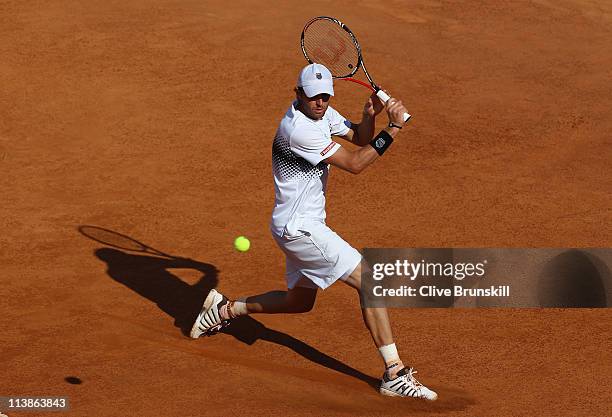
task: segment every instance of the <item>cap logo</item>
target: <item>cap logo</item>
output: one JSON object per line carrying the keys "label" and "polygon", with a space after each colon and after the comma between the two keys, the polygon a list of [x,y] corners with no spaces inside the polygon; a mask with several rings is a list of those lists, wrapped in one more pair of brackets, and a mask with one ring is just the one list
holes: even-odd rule
{"label": "cap logo", "polygon": [[321,78],[322,80],[322,74],[320,73],[316,73],[316,78],[320,80]]}

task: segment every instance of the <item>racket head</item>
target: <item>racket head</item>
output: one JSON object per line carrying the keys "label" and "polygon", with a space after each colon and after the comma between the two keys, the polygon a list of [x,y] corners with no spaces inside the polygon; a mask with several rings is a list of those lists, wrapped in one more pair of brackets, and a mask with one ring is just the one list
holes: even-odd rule
{"label": "racket head", "polygon": [[114,231],[96,226],[86,225],[78,226],[78,231],[83,235],[90,239],[108,246],[129,251],[140,252],[150,252],[163,257],[174,258],[173,256],[164,253],[150,247],[130,237]]}
{"label": "racket head", "polygon": [[328,68],[334,78],[348,78],[353,76],[362,65],[362,58],[360,46],[354,34],[347,26],[337,19],[327,16],[318,16],[307,22],[301,34],[301,46],[303,54],[308,62],[321,64]]}

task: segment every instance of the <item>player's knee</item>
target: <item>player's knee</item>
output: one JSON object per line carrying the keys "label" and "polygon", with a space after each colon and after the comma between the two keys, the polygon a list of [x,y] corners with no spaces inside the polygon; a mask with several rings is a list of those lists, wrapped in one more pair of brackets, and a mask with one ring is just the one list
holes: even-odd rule
{"label": "player's knee", "polygon": [[361,274],[357,271],[355,271],[349,275],[344,281],[345,283],[358,291],[360,291],[361,285]]}

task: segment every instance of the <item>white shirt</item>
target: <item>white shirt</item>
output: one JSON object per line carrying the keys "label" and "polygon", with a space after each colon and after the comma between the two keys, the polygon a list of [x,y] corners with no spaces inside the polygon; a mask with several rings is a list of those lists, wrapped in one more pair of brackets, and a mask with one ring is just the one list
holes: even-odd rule
{"label": "white shirt", "polygon": [[275,204],[272,215],[271,230],[278,236],[297,234],[300,227],[307,221],[325,221],[325,192],[330,165],[323,160],[333,155],[341,146],[331,139],[332,134],[342,136],[349,132],[350,122],[329,105],[321,120],[312,120],[296,108],[297,102],[293,102],[281,121],[273,142],[272,163],[275,191]]}

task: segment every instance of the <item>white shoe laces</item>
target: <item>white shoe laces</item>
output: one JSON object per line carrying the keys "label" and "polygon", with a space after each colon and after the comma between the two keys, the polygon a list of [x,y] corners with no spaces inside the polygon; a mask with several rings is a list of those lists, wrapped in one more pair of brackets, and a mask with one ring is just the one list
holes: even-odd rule
{"label": "white shoe laces", "polygon": [[420,391],[422,387],[425,387],[413,376],[418,372],[412,368],[410,368],[406,374],[402,376],[402,377],[406,379],[407,382],[411,384],[419,391]]}

